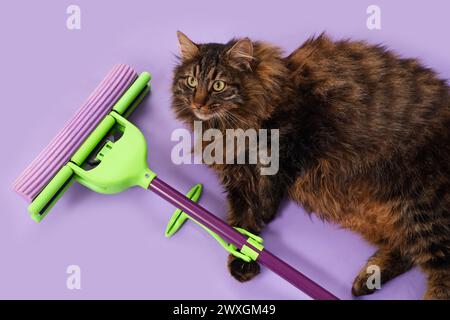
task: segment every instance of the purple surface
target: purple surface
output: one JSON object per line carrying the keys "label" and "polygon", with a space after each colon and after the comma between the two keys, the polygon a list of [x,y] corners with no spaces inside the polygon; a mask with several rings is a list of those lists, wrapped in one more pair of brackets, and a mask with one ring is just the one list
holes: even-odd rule
{"label": "purple surface", "polygon": [[[164,237],[165,226],[173,210],[172,206],[149,192],[135,189],[113,196],[95,194],[75,184],[40,225],[30,220],[23,200],[11,191],[11,184],[25,166],[38,154],[69,119],[100,80],[115,63],[128,63],[138,71],[151,71],[153,92],[131,118],[143,131],[150,145],[149,162],[160,177],[183,192],[196,183],[203,183],[206,187],[201,204],[223,218],[225,211],[224,194],[213,172],[203,165],[173,165],[170,160],[172,130],[181,127],[170,110],[170,83],[177,50],[176,30],[181,30],[197,41],[225,41],[234,36],[247,36],[276,43],[289,52],[311,35],[326,30],[335,38],[350,37],[384,43],[404,55],[420,57],[425,64],[436,69],[447,79],[450,75],[450,45],[447,40],[449,3],[443,0],[430,2],[349,0],[345,1],[285,1],[269,2],[232,0],[212,5],[211,1],[113,1],[75,1],[82,9],[82,30],[70,31],[66,29],[66,9],[73,1],[5,1],[0,12],[0,38],[2,42],[0,69],[2,111],[3,149],[0,166],[1,221],[0,226],[0,298],[220,298],[249,299],[253,298],[302,299],[307,297],[267,269],[251,283],[240,284],[230,277],[225,267],[226,254],[211,237],[189,222],[170,240]],[[267,248],[343,299],[350,298],[351,281],[375,249],[357,235],[303,214],[303,209],[287,202],[280,215],[264,232]],[[417,299],[423,295],[426,280],[420,271],[413,270],[386,285],[369,299]],[[366,7],[375,3],[381,7],[383,29],[372,32],[366,28]],[[81,268],[81,290],[67,290],[66,285],[66,267],[78,264]]]}

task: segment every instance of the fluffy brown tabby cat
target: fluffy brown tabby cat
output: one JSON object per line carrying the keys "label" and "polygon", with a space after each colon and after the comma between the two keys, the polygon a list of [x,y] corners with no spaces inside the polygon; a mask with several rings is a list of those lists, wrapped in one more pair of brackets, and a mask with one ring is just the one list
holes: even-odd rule
{"label": "fluffy brown tabby cat", "polygon": [[[229,202],[229,223],[257,233],[276,215],[280,202],[286,195],[323,219],[360,233],[379,248],[366,264],[380,266],[382,284],[417,265],[429,276],[425,299],[450,299],[450,101],[448,84],[414,59],[404,59],[380,46],[369,45],[363,42],[341,41],[334,42],[324,35],[308,40],[288,56],[283,58],[280,48],[261,42],[253,42],[247,38],[222,44],[195,44],[179,31],[178,36],[181,48],[181,62],[175,69],[173,85],[173,108],[178,117],[191,126],[194,120],[203,120],[203,127],[228,128],[280,129],[279,172],[274,175],[260,175],[260,165],[213,164],[226,189]],[[259,265],[230,257],[229,266],[232,276],[241,281],[249,280],[259,272]],[[366,285],[368,275],[364,266],[354,282],[352,291],[355,296],[373,293]]]}

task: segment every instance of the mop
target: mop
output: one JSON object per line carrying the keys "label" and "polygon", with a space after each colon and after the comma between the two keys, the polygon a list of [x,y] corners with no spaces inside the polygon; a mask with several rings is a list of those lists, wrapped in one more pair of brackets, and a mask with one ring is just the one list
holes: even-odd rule
{"label": "mop", "polygon": [[195,185],[186,196],[163,181],[147,166],[147,146],[145,138],[141,131],[127,119],[133,111],[150,91],[150,73],[144,72],[138,75],[129,65],[120,64],[114,67],[88,98],[79,110],[50,143],[23,172],[14,183],[13,189],[29,203],[28,210],[35,221],[39,222],[43,219],[72,183],[77,182],[96,192],[104,194],[114,194],[134,186],[150,190],[169,202],[177,208],[166,229],[166,236],[172,236],[188,218],[198,224],[210,234],[231,254],[247,262],[256,261],[271,270],[314,299],[337,300],[335,296],[270,252],[263,245],[263,239],[241,228],[233,228],[197,203],[202,191],[202,185]]}

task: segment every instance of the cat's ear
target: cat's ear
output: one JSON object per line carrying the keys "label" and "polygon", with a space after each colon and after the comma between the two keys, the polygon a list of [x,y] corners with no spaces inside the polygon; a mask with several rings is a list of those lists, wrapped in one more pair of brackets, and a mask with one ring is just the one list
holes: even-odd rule
{"label": "cat's ear", "polygon": [[179,42],[181,53],[181,55],[184,60],[188,60],[193,58],[198,54],[199,50],[198,46],[192,41],[183,33],[179,31],[177,31],[177,35]]}
{"label": "cat's ear", "polygon": [[227,51],[229,58],[240,65],[244,66],[249,69],[251,65],[252,60],[254,60],[253,51],[253,44],[249,38],[245,38],[236,42],[232,47],[232,48]]}

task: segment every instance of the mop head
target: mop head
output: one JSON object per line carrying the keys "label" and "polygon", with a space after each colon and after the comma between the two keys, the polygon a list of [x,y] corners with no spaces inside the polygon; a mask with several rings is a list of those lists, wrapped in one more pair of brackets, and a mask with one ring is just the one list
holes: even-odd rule
{"label": "mop head", "polygon": [[[119,64],[114,67],[93,92],[73,117],[47,146],[22,173],[13,184],[13,190],[22,196],[27,202],[32,203],[58,173],[64,165],[68,163],[74,155],[108,113],[114,110],[123,116],[128,114],[135,101],[148,92],[149,88],[147,84],[150,78],[149,73],[141,74],[138,80],[144,80],[137,84],[138,75],[129,65]],[[58,196],[56,191],[53,196],[49,198],[47,202],[54,202]],[[47,210],[50,204],[46,204]]]}

